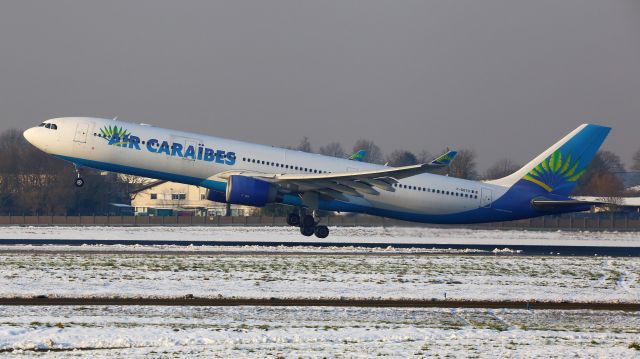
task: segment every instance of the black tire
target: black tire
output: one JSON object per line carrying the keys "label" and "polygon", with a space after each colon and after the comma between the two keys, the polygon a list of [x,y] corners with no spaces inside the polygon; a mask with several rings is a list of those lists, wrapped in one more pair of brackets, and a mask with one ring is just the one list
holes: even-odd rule
{"label": "black tire", "polygon": [[84,180],[81,178],[77,178],[75,181],[75,186],[78,187],[82,187],[84,184]]}
{"label": "black tire", "polygon": [[305,215],[302,219],[302,223],[300,224],[304,227],[313,227],[315,224],[315,218],[311,215]]}
{"label": "black tire", "polygon": [[306,227],[304,226],[300,228],[300,230],[301,234],[308,237],[314,235],[315,231],[315,227]]}
{"label": "black tire", "polygon": [[327,226],[321,225],[316,227],[314,232],[316,237],[321,238],[326,238],[329,234],[329,230]]}
{"label": "black tire", "polygon": [[299,226],[300,224],[300,216],[296,213],[289,213],[287,216],[287,224],[291,226]]}

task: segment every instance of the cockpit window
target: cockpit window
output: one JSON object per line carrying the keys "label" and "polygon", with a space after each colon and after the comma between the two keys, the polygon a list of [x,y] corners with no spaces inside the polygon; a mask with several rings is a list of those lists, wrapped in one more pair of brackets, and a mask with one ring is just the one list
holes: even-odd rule
{"label": "cockpit window", "polygon": [[57,130],[57,125],[55,124],[51,124],[51,127],[49,127],[53,130]]}
{"label": "cockpit window", "polygon": [[51,124],[50,123],[46,123],[45,126],[46,128],[50,129],[51,128]]}
{"label": "cockpit window", "polygon": [[37,127],[44,127],[46,125],[43,121],[43,123],[42,123]]}

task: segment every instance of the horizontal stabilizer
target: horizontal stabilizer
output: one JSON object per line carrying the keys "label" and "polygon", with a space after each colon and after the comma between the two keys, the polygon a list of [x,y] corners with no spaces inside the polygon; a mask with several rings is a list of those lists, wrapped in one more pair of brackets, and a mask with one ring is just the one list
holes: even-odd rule
{"label": "horizontal stabilizer", "polygon": [[566,210],[572,208],[576,208],[580,211],[580,208],[586,208],[581,210],[586,210],[590,207],[596,205],[606,205],[606,202],[594,201],[584,201],[575,199],[559,200],[555,200],[543,198],[534,198],[531,202],[532,206],[536,209],[543,211],[553,211]]}

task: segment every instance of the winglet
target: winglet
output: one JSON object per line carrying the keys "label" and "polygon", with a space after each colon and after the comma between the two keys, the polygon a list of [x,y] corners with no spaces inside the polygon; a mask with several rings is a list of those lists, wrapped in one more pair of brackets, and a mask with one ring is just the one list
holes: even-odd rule
{"label": "winglet", "polygon": [[456,156],[458,152],[453,150],[450,150],[430,162],[430,164],[435,165],[446,166],[450,164]]}
{"label": "winglet", "polygon": [[350,160],[358,161],[361,162],[365,156],[366,155],[366,151],[362,149],[363,150],[360,150],[355,153],[348,158]]}

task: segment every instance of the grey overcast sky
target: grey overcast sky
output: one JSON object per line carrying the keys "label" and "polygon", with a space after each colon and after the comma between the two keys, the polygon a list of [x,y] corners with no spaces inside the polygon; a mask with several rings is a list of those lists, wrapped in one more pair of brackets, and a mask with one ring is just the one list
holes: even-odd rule
{"label": "grey overcast sky", "polygon": [[629,163],[640,142],[640,0],[519,0],[393,1],[389,0],[249,1],[22,1],[3,1],[0,10],[0,131],[12,127],[25,128],[52,117],[79,115],[110,117],[274,145],[294,145],[307,135],[315,147],[337,140],[348,150],[358,138],[372,139],[387,153],[398,148],[436,152],[444,147],[476,149],[482,170],[502,156],[524,163],[584,121],[609,125],[615,128],[605,145]]}

